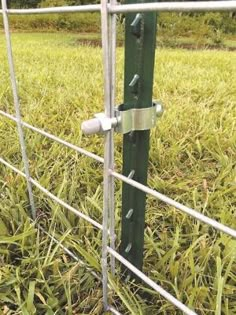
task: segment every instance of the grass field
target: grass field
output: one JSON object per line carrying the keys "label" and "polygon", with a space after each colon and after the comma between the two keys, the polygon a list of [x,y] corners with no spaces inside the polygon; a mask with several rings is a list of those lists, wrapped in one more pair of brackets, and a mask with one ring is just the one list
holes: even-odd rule
{"label": "grass field", "polygon": [[[162,100],[165,107],[165,113],[152,133],[150,155],[149,186],[227,225],[236,229],[236,53],[223,51],[194,51],[157,49],[155,73],[154,98]],[[29,208],[25,181],[0,164],[0,309],[3,314],[102,314],[102,296],[101,283],[86,271],[83,265],[75,262],[47,237],[33,226],[27,215]],[[82,136],[80,129],[82,121],[103,110],[102,53],[100,47],[78,46],[76,34],[12,34],[13,46],[23,120],[103,156],[103,136]],[[236,241],[160,202],[149,197],[146,218],[144,272],[199,314],[214,315],[236,315]],[[78,154],[26,129],[25,133],[32,176],[57,196],[101,222],[102,206],[102,165]],[[90,225],[56,204],[39,191],[34,189],[38,212],[38,221],[65,245],[81,257],[96,271],[100,271],[101,234]],[[123,284],[118,278],[109,280],[114,291],[109,300],[124,314],[181,314],[177,310],[157,294],[141,284]],[[0,155],[22,170],[22,164],[15,124],[0,116]],[[4,36],[0,33],[0,109],[14,114],[7,63]],[[122,102],[123,76],[123,48],[119,48],[117,54],[117,103]],[[119,240],[120,224],[121,184],[116,182],[116,228]],[[122,138],[116,134],[116,169],[121,170]]]}

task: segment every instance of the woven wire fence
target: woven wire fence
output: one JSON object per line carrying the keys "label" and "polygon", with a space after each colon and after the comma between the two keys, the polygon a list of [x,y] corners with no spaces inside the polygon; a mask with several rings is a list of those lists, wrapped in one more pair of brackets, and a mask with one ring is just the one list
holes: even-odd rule
{"label": "woven wire fence", "polygon": [[[104,84],[104,110],[107,117],[114,118],[115,98],[115,92],[116,71],[115,67],[116,51],[116,14],[120,13],[157,11],[174,12],[219,11],[236,11],[236,1],[182,2],[143,3],[122,5],[115,2],[117,0],[101,0],[101,4],[33,9],[8,9],[6,0],[2,0],[2,8],[0,12],[3,16],[4,27],[7,46],[7,52],[15,111],[15,116],[0,110],[0,115],[15,122],[17,125],[23,163],[24,167],[24,172],[18,169],[9,163],[2,157],[0,157],[0,162],[7,167],[24,178],[26,179],[32,217],[33,221],[36,217],[36,210],[32,187],[35,186],[42,192],[60,205],[91,224],[96,228],[102,231],[102,257],[101,261],[102,269],[102,277],[98,276],[93,270],[88,269],[96,278],[102,280],[104,311],[109,311],[114,314],[119,314],[121,313],[108,303],[109,284],[108,283],[108,273],[111,272],[115,276],[115,259],[130,270],[145,283],[184,313],[190,315],[197,314],[152,280],[123,257],[115,250],[115,241],[116,237],[114,228],[115,224],[114,215],[114,180],[117,179],[138,189],[198,220],[213,227],[218,230],[227,234],[233,238],[236,238],[236,230],[222,224],[202,214],[197,211],[182,204],[134,180],[129,176],[127,177],[119,173],[114,170],[114,143],[113,130],[106,132],[104,142],[105,147],[104,158],[66,141],[52,134],[27,123],[22,120],[20,106],[17,83],[15,74],[8,15],[13,14],[21,15],[34,14],[66,13],[81,12],[101,12],[101,17]],[[31,177],[24,133],[24,128],[29,129],[39,134],[73,150],[78,153],[86,156],[99,162],[104,165],[103,181],[104,185],[103,198],[103,219],[102,224],[94,220],[77,209],[60,199],[37,181]],[[79,261],[82,265],[86,265],[83,261],[40,226],[37,226],[44,232],[70,256],[76,261]],[[110,263],[108,263],[108,256],[110,256]]]}

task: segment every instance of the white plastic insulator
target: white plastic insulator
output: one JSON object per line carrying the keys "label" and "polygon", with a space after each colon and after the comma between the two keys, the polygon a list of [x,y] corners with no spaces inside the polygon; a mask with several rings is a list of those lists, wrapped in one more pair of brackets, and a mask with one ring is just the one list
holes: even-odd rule
{"label": "white plastic insulator", "polygon": [[164,113],[164,109],[161,103],[156,103],[156,115],[157,117],[161,117],[163,114]]}
{"label": "white plastic insulator", "polygon": [[101,132],[101,123],[99,119],[95,118],[83,122],[81,126],[82,132],[87,135],[92,134],[96,134],[100,132]]}

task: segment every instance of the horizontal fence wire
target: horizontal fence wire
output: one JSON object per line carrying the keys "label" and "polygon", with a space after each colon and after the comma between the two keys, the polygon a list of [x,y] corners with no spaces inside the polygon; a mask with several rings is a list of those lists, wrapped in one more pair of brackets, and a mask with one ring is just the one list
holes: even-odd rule
{"label": "horizontal fence wire", "polygon": [[[124,5],[118,4],[117,5],[111,4],[107,4],[109,14],[110,13],[120,13],[143,12],[157,11],[162,12],[197,12],[220,11],[232,11],[236,10],[236,1],[232,0],[233,1],[210,1],[170,2],[160,2],[137,4],[128,4]],[[8,9],[6,13],[13,15],[42,14],[63,13],[95,12],[101,12],[101,5],[97,4],[93,5],[66,6],[58,7],[45,8],[23,9]],[[4,12],[0,9],[0,13]]]}
{"label": "horizontal fence wire", "polygon": [[[102,225],[88,216],[71,206],[53,194],[48,190],[45,188],[35,180],[31,178],[29,178],[30,182],[41,191],[46,195],[59,204],[64,207],[68,210],[75,214],[77,216],[85,220],[100,230],[104,230],[103,229]],[[0,162],[18,174],[25,178],[26,178],[26,175],[21,171],[12,165],[2,158],[0,156]]]}
{"label": "horizontal fence wire", "polygon": [[114,13],[151,12],[155,11],[162,12],[196,12],[219,11],[232,11],[236,10],[236,1],[194,1],[196,2],[190,1],[192,2],[158,2],[148,3],[128,4],[112,6],[109,7],[109,12]]}
{"label": "horizontal fence wire", "polygon": [[112,306],[108,305],[107,310],[108,312],[109,310],[112,314],[117,315],[123,315],[121,313]]}
{"label": "horizontal fence wire", "polygon": [[[62,139],[43,130],[39,128],[33,126],[21,120],[21,125],[44,136],[67,147],[77,152],[95,160],[101,163],[104,163],[104,159],[103,158],[99,156],[80,147],[70,143]],[[16,117],[1,110],[0,111],[0,115],[1,115],[15,122],[17,122],[17,121]]]}
{"label": "horizontal fence wire", "polygon": [[197,314],[186,306],[173,296],[165,290],[160,286],[158,285],[152,280],[122,256],[111,248],[108,248],[108,252],[112,255],[124,265],[131,271],[135,274],[148,285],[162,296],[172,304],[176,306],[176,307],[184,312],[184,314],[191,315],[197,315]]}
{"label": "horizontal fence wire", "polygon": [[[20,15],[39,14],[48,14],[67,13],[80,13],[88,12],[86,13],[93,12],[100,12],[101,8],[102,7],[98,4],[95,4],[91,5],[86,5],[72,6],[52,7],[42,8],[22,9],[9,9],[8,8],[7,13],[11,15]],[[0,14],[1,12],[3,10],[0,10]]]}
{"label": "horizontal fence wire", "polygon": [[144,192],[169,205],[174,207],[187,214],[202,222],[207,224],[218,230],[227,234],[234,238],[236,238],[236,230],[233,229],[214,220],[189,207],[186,206],[170,198],[165,195],[160,193],[155,190],[148,187],[132,179],[118,173],[114,171],[110,170],[110,173],[116,178]]}

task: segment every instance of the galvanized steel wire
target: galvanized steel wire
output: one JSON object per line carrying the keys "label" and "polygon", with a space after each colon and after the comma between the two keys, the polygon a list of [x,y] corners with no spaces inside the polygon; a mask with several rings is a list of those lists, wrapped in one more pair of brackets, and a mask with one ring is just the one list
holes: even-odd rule
{"label": "galvanized steel wire", "polygon": [[[106,311],[108,307],[108,250],[107,252],[108,240],[109,214],[112,205],[111,203],[113,199],[112,196],[113,191],[111,189],[111,175],[109,170],[112,165],[114,153],[113,139],[113,135],[111,131],[104,134],[104,175],[103,179],[104,183],[103,202],[103,225],[102,248],[102,258],[101,263],[102,269],[102,273],[103,281],[102,279],[103,289],[103,300],[104,310]],[[111,99],[111,89],[110,84],[111,80],[110,73],[111,66],[110,57],[109,24],[109,17],[107,7],[107,0],[101,0],[101,24],[103,60],[104,89],[104,103],[105,115],[110,118],[113,118],[113,113]]]}
{"label": "galvanized steel wire", "polygon": [[18,129],[18,135],[21,148],[22,160],[23,160],[26,179],[29,198],[31,209],[31,215],[34,220],[36,216],[36,210],[35,205],[32,188],[30,180],[30,176],[29,163],[27,155],[26,147],[22,125],[21,120],[20,102],[19,101],[18,90],[16,80],[14,65],[12,50],[11,39],[10,35],[9,22],[7,12],[7,5],[6,0],[2,0],[2,9],[3,21],[5,33],[7,48],[7,54],[11,81],[13,96],[17,127]]}
{"label": "galvanized steel wire", "polygon": [[131,4],[115,6],[110,6],[109,10],[111,13],[115,13],[148,12],[158,11],[159,12],[196,12],[219,11],[234,11],[236,8],[236,1],[193,1],[189,2],[160,2]]}
{"label": "galvanized steel wire", "polygon": [[207,224],[218,230],[227,234],[234,238],[236,238],[236,230],[235,230],[216,221],[202,214],[196,210],[195,210],[180,203],[170,198],[165,195],[158,192],[132,179],[111,170],[111,174],[118,179],[144,192],[169,205],[174,207],[187,214],[202,222]]}
{"label": "galvanized steel wire", "polygon": [[[178,2],[159,2],[139,4],[131,4],[123,5],[119,4],[107,3],[107,7],[108,13],[117,13],[144,12],[156,11],[161,12],[189,12],[228,11],[232,11],[236,10],[236,1],[232,0],[233,1],[200,1]],[[43,14],[69,13],[90,12],[101,12],[101,5],[97,4],[93,5],[66,6],[58,7],[45,8],[23,9],[7,9],[7,13],[13,15]],[[0,9],[0,13],[4,12]]]}
{"label": "galvanized steel wire", "polygon": [[[115,274],[115,258],[128,268],[148,285],[183,312],[189,315],[197,315],[194,311],[190,309],[139,270],[118,253],[115,249],[114,212],[114,178],[126,183],[187,214],[204,223],[209,225],[218,230],[236,238],[236,230],[220,223],[204,215],[199,212],[176,201],[148,187],[143,185],[132,179],[114,171],[114,144],[113,129],[105,134],[105,152],[103,158],[80,147],[66,141],[41,129],[22,121],[13,60],[10,34],[8,18],[8,14],[38,14],[84,12],[101,12],[102,38],[102,42],[104,73],[104,106],[106,115],[111,118],[114,117],[115,95],[115,62],[116,22],[115,13],[159,11],[231,11],[236,10],[236,1],[182,2],[173,2],[120,5],[116,3],[116,0],[102,0],[100,5],[90,5],[67,7],[46,8],[36,9],[7,9],[6,0],[2,0],[2,9],[0,11],[3,15],[9,66],[14,100],[15,112],[15,116],[0,110],[0,115],[17,123],[19,138],[24,166],[24,172],[18,169],[0,156],[0,163],[1,163],[26,179],[29,197],[33,218],[35,218],[35,208],[32,190],[32,184],[57,203],[102,231],[102,257],[101,261],[102,269],[103,298],[104,310],[120,315],[119,311],[108,303],[108,291],[109,287],[108,280],[108,255],[111,254],[111,273]],[[103,223],[101,224],[93,219],[89,216],[71,206],[53,194],[30,176],[29,164],[26,152],[26,147],[23,130],[23,127],[27,128],[63,145],[79,153],[104,164],[104,190]],[[76,261],[82,262],[78,257],[56,239],[41,227],[37,227],[45,233],[67,253],[71,257]],[[92,271],[93,275],[98,278],[97,274]],[[107,245],[110,238],[110,246]]]}

